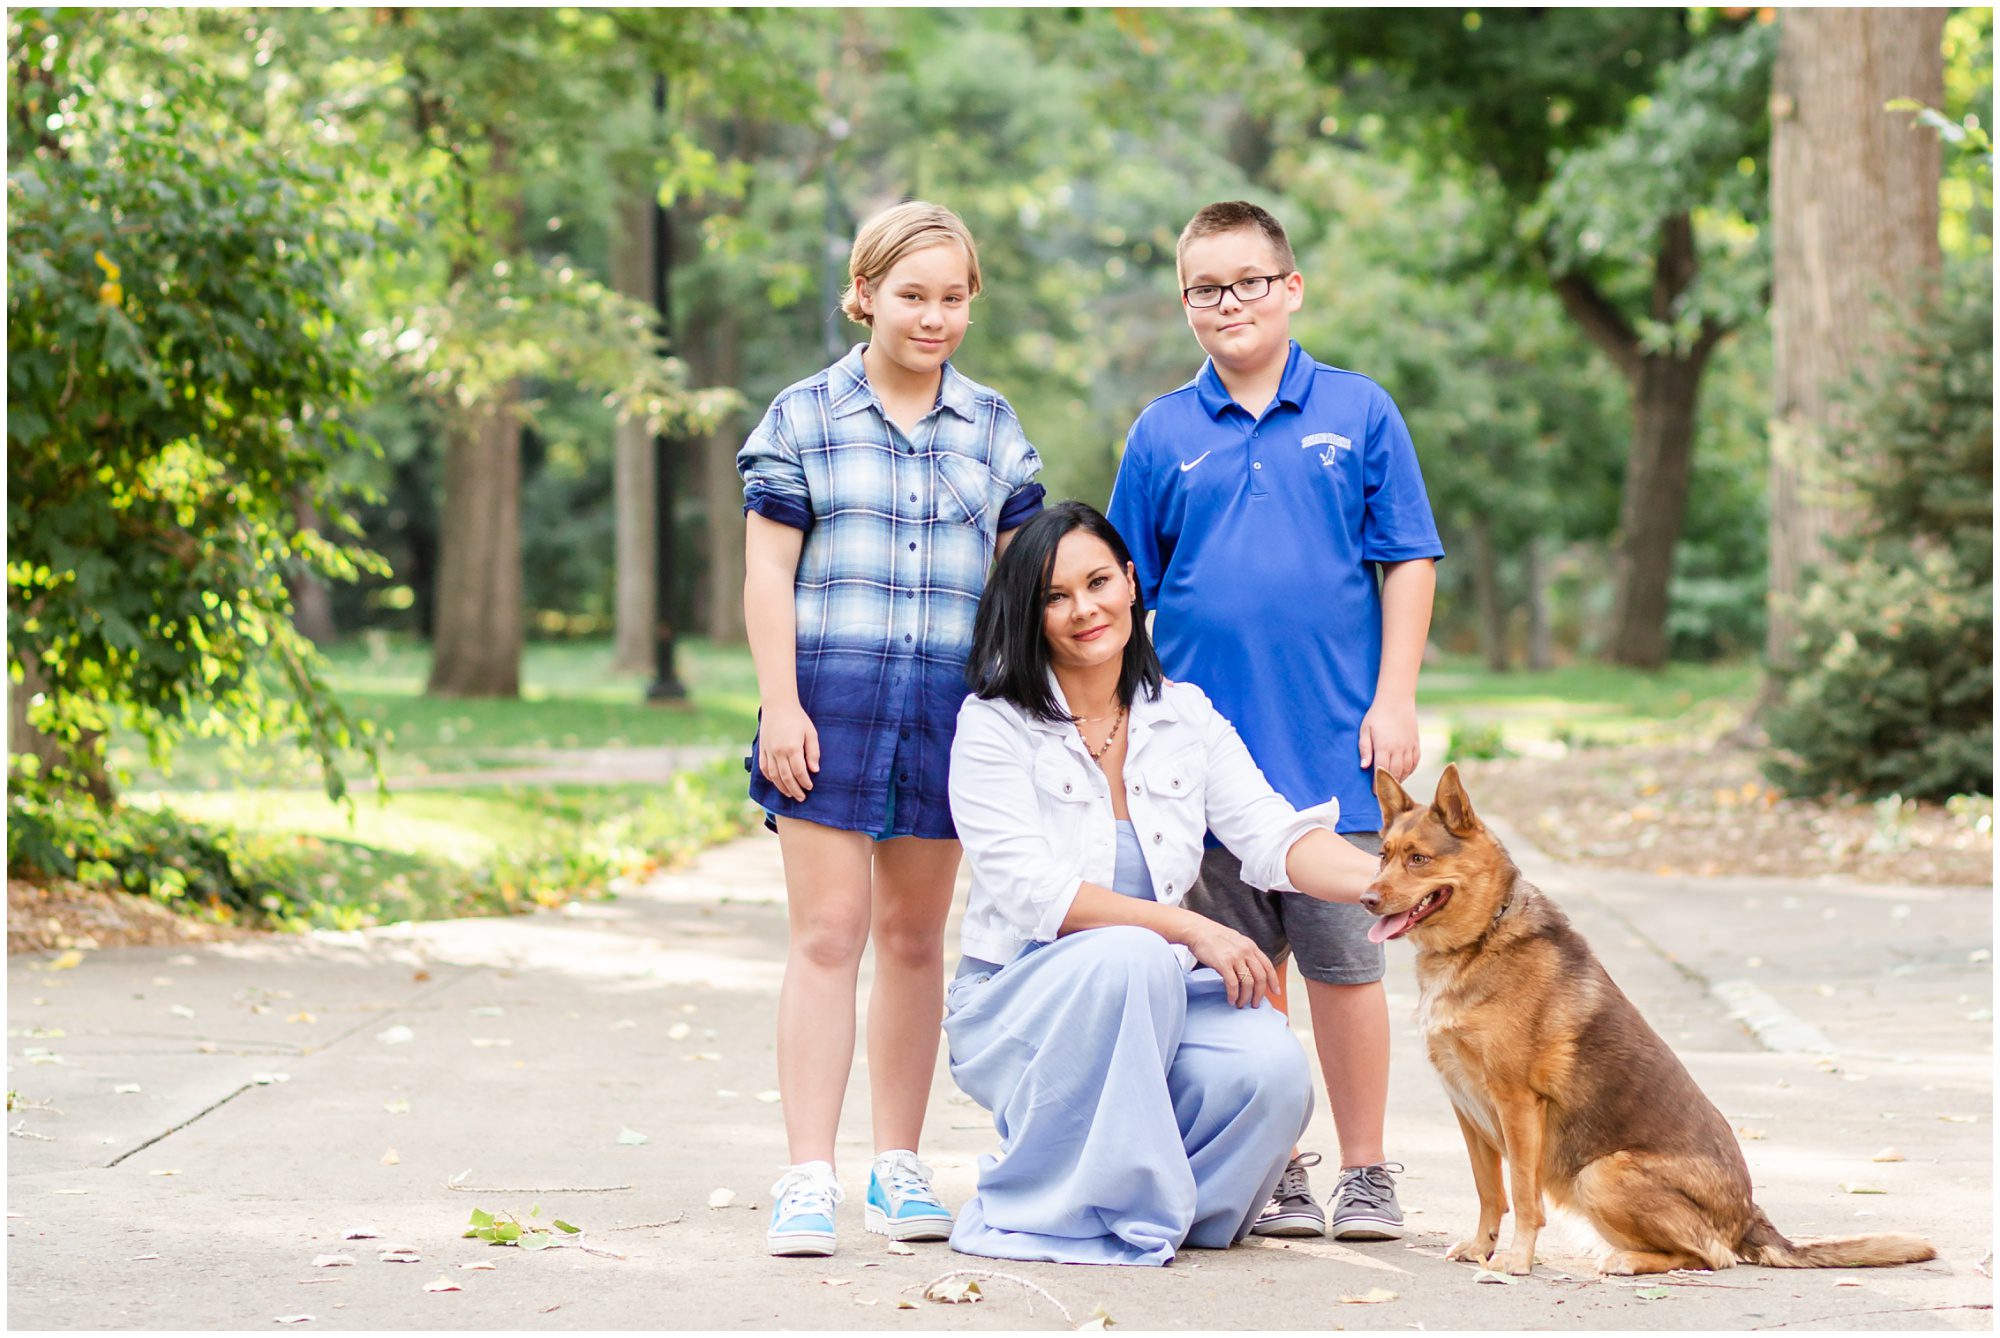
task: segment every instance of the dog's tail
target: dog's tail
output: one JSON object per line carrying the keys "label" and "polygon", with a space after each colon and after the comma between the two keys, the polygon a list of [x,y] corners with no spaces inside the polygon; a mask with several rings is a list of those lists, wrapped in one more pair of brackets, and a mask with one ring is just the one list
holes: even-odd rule
{"label": "dog's tail", "polygon": [[1780,1268],[1840,1268],[1889,1266],[1924,1261],[1936,1258],[1935,1247],[1921,1237],[1904,1233],[1883,1233],[1794,1243],[1777,1230],[1759,1210],[1756,1223],[1746,1235],[1739,1253],[1745,1262]]}

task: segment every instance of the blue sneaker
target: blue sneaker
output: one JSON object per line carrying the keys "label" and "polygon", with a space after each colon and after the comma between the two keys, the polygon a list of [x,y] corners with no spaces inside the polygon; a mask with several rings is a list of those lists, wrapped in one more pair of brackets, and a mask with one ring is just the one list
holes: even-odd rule
{"label": "blue sneaker", "polygon": [[866,1230],[900,1241],[946,1240],[950,1235],[954,1219],[931,1187],[932,1170],[909,1151],[894,1151],[880,1155],[872,1168],[864,1215]]}
{"label": "blue sneaker", "polygon": [[829,1164],[824,1162],[807,1162],[790,1168],[771,1189],[774,1199],[767,1238],[770,1254],[782,1257],[823,1257],[835,1254],[834,1209],[844,1196]]}

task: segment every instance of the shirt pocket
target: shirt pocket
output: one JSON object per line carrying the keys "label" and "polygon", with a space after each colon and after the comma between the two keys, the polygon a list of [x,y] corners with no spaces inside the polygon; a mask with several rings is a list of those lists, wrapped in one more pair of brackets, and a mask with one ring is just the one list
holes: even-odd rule
{"label": "shirt pocket", "polygon": [[1081,776],[1074,760],[1058,752],[1040,756],[1034,761],[1033,776],[1046,836],[1061,851],[1074,850],[1081,842],[1085,824],[1095,796],[1089,782]]}
{"label": "shirt pocket", "polygon": [[946,522],[971,526],[983,535],[990,531],[989,517],[994,514],[992,495],[995,484],[991,473],[984,463],[972,457],[942,449],[936,454],[937,490],[940,517]]}
{"label": "shirt pocket", "polygon": [[1205,779],[1202,748],[1194,746],[1157,758],[1148,758],[1132,770],[1141,793],[1135,797],[1134,813],[1142,846],[1161,902],[1176,905],[1185,895],[1199,866],[1206,827],[1204,799]]}

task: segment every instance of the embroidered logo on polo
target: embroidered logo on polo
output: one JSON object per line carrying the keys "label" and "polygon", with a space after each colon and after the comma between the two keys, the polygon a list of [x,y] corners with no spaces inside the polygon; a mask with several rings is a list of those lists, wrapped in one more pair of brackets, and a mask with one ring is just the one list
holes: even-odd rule
{"label": "embroidered logo on polo", "polygon": [[1316,433],[1303,438],[1300,443],[1301,448],[1308,449],[1318,445],[1323,448],[1319,457],[1322,466],[1331,466],[1336,462],[1339,452],[1351,450],[1353,445],[1350,439],[1342,435],[1334,433]]}

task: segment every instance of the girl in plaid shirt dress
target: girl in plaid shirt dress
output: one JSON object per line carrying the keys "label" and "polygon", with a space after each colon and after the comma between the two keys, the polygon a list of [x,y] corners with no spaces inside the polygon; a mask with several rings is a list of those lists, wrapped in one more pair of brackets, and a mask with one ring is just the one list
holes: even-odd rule
{"label": "girl in plaid shirt dress", "polygon": [[872,334],[835,365],[782,391],[739,453],[747,522],[746,620],[762,703],[750,791],[777,828],[787,881],[791,937],[779,1012],[778,1063],[791,1164],[776,1185],[768,1241],[773,1255],[832,1255],[835,1207],[843,1197],[833,1166],[838,1116],[853,1058],[858,961],[871,936],[877,951],[867,1042],[876,1157],[868,1188],[864,1225],[899,1240],[946,1239],[953,1223],[915,1152],[936,1063],[943,995],[943,933],[960,854],[948,802],[949,759],[978,599],[997,549],[1041,506],[1040,461],[1004,398],[958,373],[947,360],[963,339],[980,278],[975,242],[956,214],[934,205],[908,201],[869,220],[854,243],[843,310]]}

